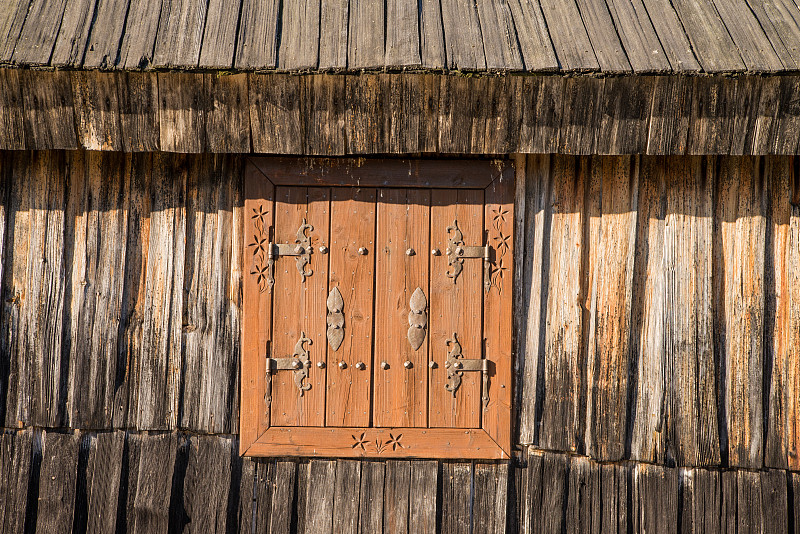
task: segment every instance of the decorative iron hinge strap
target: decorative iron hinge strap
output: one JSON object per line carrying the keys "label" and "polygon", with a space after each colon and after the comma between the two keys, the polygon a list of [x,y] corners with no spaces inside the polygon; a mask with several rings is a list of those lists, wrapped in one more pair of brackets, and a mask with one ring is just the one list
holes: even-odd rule
{"label": "decorative iron hinge strap", "polygon": [[310,241],[310,236],[306,235],[306,231],[313,231],[313,226],[308,224],[304,218],[301,225],[297,230],[295,244],[270,242],[267,246],[267,265],[268,269],[267,278],[267,282],[271,288],[274,284],[274,263],[277,258],[283,256],[292,256],[296,257],[296,265],[301,277],[301,282],[305,282],[305,277],[313,275],[313,270],[306,271],[306,267],[310,262],[310,257],[313,252],[313,248]]}
{"label": "decorative iron hinge strap", "polygon": [[448,272],[447,276],[453,279],[454,285],[463,269],[463,260],[469,258],[476,258],[484,260],[484,290],[488,293],[491,287],[491,257],[492,249],[488,244],[484,246],[468,246],[464,244],[463,235],[462,231],[458,228],[458,221],[454,220],[452,225],[447,227],[448,239],[448,246],[446,250],[446,254],[448,258],[448,265],[452,268],[452,272]]}
{"label": "decorative iron hinge strap", "polygon": [[[267,357],[267,374],[274,372],[287,370],[293,371],[295,384],[299,390],[301,398],[305,392],[311,389],[311,384],[305,384],[304,380],[308,378],[311,363],[306,345],[312,344],[312,340],[306,337],[303,331],[300,338],[296,343],[293,355],[289,357],[277,358]],[[267,402],[271,403],[271,387],[267,394]],[[267,384],[271,386],[271,381],[268,376]]]}
{"label": "decorative iron hinge strap", "polygon": [[455,396],[462,382],[462,377],[464,372],[482,372],[482,398],[483,410],[487,409],[489,400],[488,392],[489,382],[489,370],[490,362],[486,359],[467,359],[463,358],[461,345],[457,338],[457,334],[454,331],[452,339],[446,341],[447,346],[451,347],[448,353],[445,363],[445,367],[447,371],[447,382],[444,387]]}

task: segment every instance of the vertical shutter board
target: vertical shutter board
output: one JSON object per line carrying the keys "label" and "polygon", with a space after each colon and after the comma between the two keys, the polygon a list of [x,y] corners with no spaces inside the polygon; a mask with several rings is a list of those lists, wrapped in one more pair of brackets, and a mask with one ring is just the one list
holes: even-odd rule
{"label": "vertical shutter board", "polygon": [[[234,230],[233,212],[237,195],[231,180],[225,179],[231,175],[241,175],[235,157],[206,155],[192,159],[187,190],[187,248],[184,282],[183,359],[186,363],[181,427],[213,433],[228,433],[234,431],[237,410],[235,378],[230,375],[236,367],[233,359],[238,347],[241,334],[237,312],[238,302],[231,298],[230,288],[239,269],[236,260],[242,247],[241,235]],[[262,373],[264,360],[259,358]]]}
{"label": "vertical shutter board", "polygon": [[630,331],[633,325],[632,318],[634,273],[639,187],[639,161],[633,157],[594,157],[592,161],[592,181],[600,180],[600,204],[598,241],[589,243],[590,250],[597,246],[597,254],[592,253],[594,266],[590,291],[586,298],[589,303],[587,405],[588,453],[593,459],[617,461],[623,458],[627,432],[630,353]]}
{"label": "vertical shutter board", "polygon": [[528,2],[524,0],[508,0],[508,4],[513,20],[513,24],[516,29],[516,37],[519,43],[520,49],[525,70],[532,72],[552,71],[557,70],[559,65],[539,2]]}
{"label": "vertical shutter board", "polygon": [[664,365],[666,346],[665,330],[666,312],[670,304],[665,292],[665,220],[667,161],[664,157],[642,157],[641,161],[637,207],[636,259],[634,264],[633,293],[631,320],[633,327],[631,338],[632,378],[629,388],[631,401],[627,433],[630,437],[630,458],[649,463],[662,463],[664,455],[664,432],[657,432],[665,423],[664,407],[666,375],[668,371]]}
{"label": "vertical shutter board", "polygon": [[270,406],[265,399],[268,387],[267,380],[273,379],[265,373],[268,341],[272,336],[272,302],[274,287],[270,289],[265,280],[266,257],[263,245],[269,241],[274,229],[275,212],[274,201],[274,186],[249,160],[245,165],[243,222],[245,227],[240,243],[242,250],[241,258],[242,294],[241,387],[240,420],[241,424],[240,443],[242,453],[252,444],[269,425]]}
{"label": "vertical shutter board", "polygon": [[792,197],[793,175],[792,159],[783,157],[766,157],[764,178],[769,184],[770,197],[766,232],[765,279],[765,373],[771,369],[771,374],[764,377],[768,387],[768,418],[765,422],[766,432],[764,461],[766,467],[786,469],[790,458],[789,454],[791,438],[788,431],[793,423],[789,417],[796,402],[791,394],[793,390],[791,382],[799,361],[800,349],[797,345],[797,326],[792,324],[793,309],[800,300],[800,290],[796,285],[800,268],[796,267],[798,261],[796,227],[796,219],[793,215]]}
{"label": "vertical shutter board", "polygon": [[[761,472],[756,472],[737,470],[736,473],[736,521],[737,531],[742,532],[766,532],[765,528],[763,515],[766,510],[763,507],[761,488]],[[770,513],[777,513],[777,510],[770,510]]]}
{"label": "vertical shutter board", "polygon": [[332,516],[333,526],[333,532],[356,532],[359,524],[358,512],[362,474],[362,462],[358,460],[336,460],[336,477],[333,500],[333,512]]}
{"label": "vertical shutter board", "polygon": [[585,404],[585,374],[581,370],[581,351],[584,323],[582,304],[584,298],[582,286],[583,255],[591,252],[581,252],[587,247],[581,230],[585,224],[584,189],[587,185],[586,171],[580,173],[576,167],[577,159],[557,155],[553,160],[546,196],[543,195],[543,239],[547,246],[543,250],[542,269],[545,274],[542,283],[539,364],[537,386],[543,394],[537,397],[537,423],[540,427],[537,445],[543,448],[568,451],[578,451],[578,441],[582,435],[582,408]]}
{"label": "vertical shutter board", "polygon": [[437,0],[421,0],[419,13],[421,66],[430,69],[441,70],[445,68],[446,64],[445,42],[444,38],[441,8],[441,3]]}
{"label": "vertical shutter board", "polygon": [[319,69],[323,71],[328,70],[337,71],[347,69],[348,47],[349,0],[335,0],[321,3],[320,12],[319,59]]}
{"label": "vertical shutter board", "polygon": [[[332,524],[334,501],[334,492],[336,476],[336,460],[315,460],[311,459],[308,466],[307,497],[305,504],[305,532],[322,534],[333,533]],[[303,490],[302,485],[298,489]]]}
{"label": "vertical shutter board", "polygon": [[114,530],[118,513],[119,497],[125,438],[125,431],[98,432],[95,446],[91,449],[87,479],[88,505],[87,513],[88,517],[87,530],[92,532],[103,531],[107,532]]}
{"label": "vertical shutter board", "polygon": [[26,145],[24,123],[23,101],[20,89],[19,71],[15,69],[0,69],[0,94],[4,94],[4,104],[0,109],[0,147],[4,150],[23,150]]}
{"label": "vertical shutter board", "polygon": [[32,150],[41,149],[62,149],[67,150],[79,148],[76,134],[71,81],[71,73],[62,70],[48,73],[46,83],[42,83],[42,75],[37,71],[23,69],[20,73],[20,82],[24,115],[24,130],[27,147]]}
{"label": "vertical shutter board", "polygon": [[445,362],[449,352],[455,348],[453,344],[448,345],[447,340],[454,340],[454,333],[462,348],[463,359],[478,359],[482,357],[483,260],[476,258],[463,260],[463,269],[455,281],[446,275],[454,270],[448,263],[446,251],[448,247],[448,227],[457,222],[466,246],[483,246],[483,213],[484,191],[463,190],[433,190],[431,194],[430,247],[441,251],[439,256],[431,256],[430,271],[428,344],[430,360],[436,362],[437,366],[429,370],[429,406],[428,423],[429,427],[479,428],[482,409],[481,394],[481,372],[464,372],[458,389],[454,395],[444,387],[448,384]]}
{"label": "vertical shutter board", "polygon": [[582,21],[581,15],[574,0],[541,0],[540,4],[558,61],[559,69],[565,71],[595,71],[601,69],[596,56],[586,28]]}
{"label": "vertical shutter board", "polygon": [[[192,532],[226,532],[227,508],[231,486],[231,466],[233,441],[225,436],[191,436],[185,476],[181,490],[182,500],[177,503],[171,502],[172,506],[178,505],[186,516],[179,519],[190,522]],[[235,524],[228,527],[233,530]]]}
{"label": "vertical shutter board", "polygon": [[129,494],[129,499],[133,499],[132,509],[128,510],[128,530],[136,534],[143,534],[149,532],[162,532],[167,530],[169,523],[169,506],[173,476],[178,445],[177,434],[173,433],[143,434],[135,438],[140,441],[136,473],[130,474],[137,479],[133,494]]}
{"label": "vertical shutter board", "polygon": [[509,470],[509,464],[504,462],[489,464],[475,463],[474,468],[474,482],[472,532],[476,534],[499,534],[507,532],[507,519],[506,514],[510,507],[508,502]]}
{"label": "vertical shutter board", "polygon": [[30,4],[27,14],[16,44],[11,62],[17,64],[35,66],[48,66],[58,35],[58,31],[63,18],[67,0],[34,0]]}
{"label": "vertical shutter board", "polygon": [[560,76],[545,76],[541,77],[521,77],[522,86],[519,93],[519,103],[522,113],[520,129],[518,136],[517,149],[522,153],[541,154],[553,153],[558,150],[559,136],[563,107],[562,103],[564,78]]}
{"label": "vertical shutter board", "polygon": [[[794,497],[793,502],[789,502],[790,514],[793,512],[793,518],[791,515],[789,520],[793,519],[794,525],[797,526],[800,522],[800,473],[792,472],[787,473],[788,481],[788,486]],[[795,527],[795,532],[797,532],[797,527]]]}
{"label": "vertical shutter board", "polygon": [[[482,428],[510,456],[512,439],[511,407],[513,403],[513,375],[515,367],[513,357],[514,319],[514,301],[515,289],[513,285],[515,268],[514,256],[517,249],[516,245],[514,199],[516,189],[514,167],[505,165],[484,192],[485,198],[483,231],[487,245],[491,246],[494,255],[491,265],[489,274],[491,286],[488,292],[481,287],[484,307],[483,314],[483,357],[493,362],[493,370],[489,379],[488,391],[482,391],[481,396],[491,399],[485,408],[481,405]],[[483,403],[478,398],[474,402]]]}
{"label": "vertical shutter board", "polygon": [[133,375],[136,392],[137,405],[131,405],[136,428],[140,430],[174,429],[178,422],[178,406],[180,394],[182,362],[181,351],[182,335],[180,322],[172,320],[173,317],[183,317],[183,296],[186,225],[186,191],[188,168],[187,157],[179,155],[158,154],[153,157],[152,180],[143,193],[150,196],[149,205],[149,233],[147,241],[142,246],[144,277],[141,281],[143,294],[138,297],[137,306],[141,319],[140,345],[136,349],[138,361],[138,375]]}
{"label": "vertical shutter board", "polygon": [[[334,289],[338,290],[344,304],[341,310],[344,320],[344,338],[335,351],[324,335],[320,338],[320,351],[327,349],[326,417],[325,426],[369,427],[373,387],[371,377],[379,375],[372,352],[373,340],[375,335],[373,309],[375,297],[376,256],[380,254],[383,243],[376,238],[376,190],[369,188],[332,188],[330,210],[330,239],[327,243],[330,264],[325,298],[329,299]],[[358,361],[366,365],[362,371],[356,368]],[[366,248],[366,254],[360,254],[359,248]],[[342,361],[347,365],[343,369],[338,366]],[[331,309],[327,307],[327,313],[331,315]]]}
{"label": "vertical shutter board", "polygon": [[80,432],[63,434],[56,432],[41,431],[41,462],[38,485],[38,502],[36,506],[36,532],[66,532],[72,530],[75,496],[79,445],[80,441]]}
{"label": "vertical shutter board", "polygon": [[[687,519],[694,531],[720,531],[720,519],[719,514],[722,502],[721,479],[720,472],[703,469],[693,468],[681,470],[684,497],[682,506],[683,512],[682,524],[686,524]],[[691,489],[688,496],[686,488],[689,484]]]}
{"label": "vertical shutter board", "polygon": [[[373,425],[379,427],[428,427],[428,377],[429,347],[432,297],[428,288],[430,244],[430,216],[431,194],[429,190],[381,189],[378,194],[377,217],[375,284],[375,353],[373,363],[374,383]],[[422,290],[426,304],[427,322],[424,341],[416,351],[410,344],[408,334],[411,325],[409,318],[411,311],[410,302],[417,288]],[[404,368],[404,361],[411,361],[413,366],[409,369]],[[407,256],[406,251],[411,247],[416,255]],[[382,362],[389,364],[387,369],[382,368]]]}
{"label": "vertical shutter board", "polygon": [[441,525],[440,529],[443,534],[452,534],[471,531],[471,515],[473,464],[469,463],[459,463],[445,462],[441,464],[442,474],[441,505]]}
{"label": "vertical shutter board", "polygon": [[205,87],[209,93],[209,103],[206,115],[205,134],[208,151],[218,153],[249,153],[251,144],[250,137],[250,126],[249,107],[247,87],[247,74],[241,73],[232,75],[225,75],[207,74]]}
{"label": "vertical shutter board", "polygon": [[275,478],[276,461],[272,459],[259,459],[242,457],[242,482],[240,494],[240,517],[239,532],[243,534],[247,533],[254,534],[261,532],[269,533],[269,521],[272,514],[271,501]]}
{"label": "vertical shutter board", "polygon": [[359,503],[359,524],[361,528],[357,531],[363,534],[381,532],[383,528],[384,502],[382,496],[385,486],[385,479],[386,463],[379,461],[364,461],[362,465],[362,470]]}
{"label": "vertical shutter board", "polygon": [[693,79],[693,88],[687,154],[726,154],[730,153],[732,142],[733,118],[734,114],[732,109],[735,104],[738,85],[737,81],[721,77],[698,77]]}
{"label": "vertical shutter board", "polygon": [[136,22],[135,24],[127,24],[121,39],[118,67],[125,70],[138,69],[145,69],[151,67],[153,63],[154,48],[159,26],[159,21],[162,9],[162,0],[129,0],[127,19]]}
{"label": "vertical shutter board", "polygon": [[211,0],[208,5],[205,25],[198,65],[198,67],[203,68],[227,70],[233,67],[236,40],[242,1],[238,0],[231,1],[225,0]]}
{"label": "vertical shutter board", "polygon": [[275,480],[272,493],[271,506],[272,507],[269,522],[269,532],[272,533],[288,532],[291,527],[292,515],[292,511],[297,504],[295,501],[295,485],[300,483],[298,475],[298,465],[294,461],[286,460],[278,460],[275,466]]}
{"label": "vertical shutter board", "polygon": [[667,185],[664,242],[665,290],[665,370],[674,374],[666,393],[665,416],[667,428],[668,456],[674,458],[678,465],[717,465],[721,457],[718,423],[718,396],[714,377],[716,373],[713,302],[722,302],[714,297],[713,278],[714,265],[713,208],[713,185],[714,167],[697,158],[674,158],[669,158],[667,175],[672,178]]}
{"label": "vertical shutter board", "polygon": [[723,390],[730,466],[754,468],[763,467],[763,388],[764,352],[766,205],[769,184],[760,174],[760,162],[751,158],[725,158],[720,161],[715,200],[717,225],[714,237],[715,282],[714,301],[722,304],[715,310],[716,329],[719,333],[719,343],[715,348],[716,358],[724,365],[725,373]]}
{"label": "vertical shutter board", "polygon": [[346,153],[347,140],[346,101],[347,81],[346,76],[318,74],[303,76],[303,89],[306,95],[305,103],[302,112],[306,126],[303,152],[308,154],[329,155],[342,155]]}
{"label": "vertical shutter board", "polygon": [[692,99],[692,79],[684,76],[660,76],[653,79],[652,102],[650,112],[648,138],[646,151],[647,155],[660,155],[685,154],[687,147]]}
{"label": "vertical shutter board", "polygon": [[161,6],[160,14],[153,52],[152,66],[156,68],[189,68],[196,67],[199,61],[208,6],[208,2],[198,2],[187,0],[164,0]]}
{"label": "vertical shutter board", "polygon": [[409,511],[411,520],[409,534],[433,534],[436,530],[437,504],[437,495],[439,464],[435,461],[428,461],[416,460],[411,462],[411,484]]}
{"label": "vertical shutter board", "polygon": [[151,73],[124,72],[120,74],[118,99],[122,144],[124,152],[146,152],[157,151],[160,146],[160,132],[158,82],[158,77]]}
{"label": "vertical shutter board", "polygon": [[634,72],[639,73],[668,72],[672,71],[667,55],[664,50],[645,6],[643,0],[635,0],[631,1],[609,0],[607,4],[617,32],[628,59]]}
{"label": "vertical shutter board", "polygon": [[528,162],[525,171],[526,190],[525,207],[525,224],[524,231],[517,235],[517,247],[521,246],[520,239],[524,238],[523,272],[518,282],[522,292],[520,313],[524,318],[524,326],[518,333],[518,358],[523,359],[522,368],[522,377],[518,375],[515,386],[520,392],[516,397],[527,400],[521,403],[518,409],[519,419],[519,443],[526,445],[535,443],[538,437],[537,408],[541,400],[537,395],[540,371],[544,369],[542,334],[546,319],[543,306],[546,302],[547,273],[544,269],[545,261],[545,246],[550,240],[544,236],[545,207],[549,201],[548,188],[550,184],[551,155],[536,155],[527,157]]}
{"label": "vertical shutter board", "polygon": [[70,339],[67,351],[69,357],[68,400],[70,426],[80,428],[110,428],[118,408],[114,402],[116,377],[123,372],[118,354],[121,312],[125,280],[126,246],[130,205],[127,181],[131,159],[120,153],[75,152],[70,154],[69,194],[66,215],[71,227],[65,239],[74,246],[66,291],[70,297],[64,318]]}
{"label": "vertical shutter board", "polygon": [[208,87],[207,78],[213,75],[198,73],[164,72],[158,74],[159,125],[160,133],[160,148],[165,152],[201,153],[206,150],[206,120],[208,104]]}
{"label": "vertical shutter board", "polygon": [[320,43],[320,0],[284,0],[282,5],[281,22],[280,48],[278,52],[278,69],[288,71],[303,71],[317,68],[318,64]]}
{"label": "vertical shutter board", "polygon": [[409,507],[410,493],[414,490],[411,485],[411,461],[395,461],[391,460],[386,462],[385,482],[383,494],[384,502],[384,511],[383,532],[408,532],[415,518],[409,516]]}
{"label": "vertical shutter board", "polygon": [[119,82],[122,76],[116,73],[103,73],[96,71],[73,71],[72,76],[73,99],[76,105],[76,118],[81,146],[87,150],[94,150],[121,151],[123,146],[120,116],[120,108],[118,100],[120,92]]}
{"label": "vertical shutter board", "polygon": [[306,345],[311,365],[303,385],[312,385],[301,397],[291,371],[280,371],[272,374],[272,393],[271,426],[324,426],[325,414],[327,369],[317,367],[317,362],[326,362],[326,302],[328,295],[329,254],[321,254],[318,249],[322,245],[330,247],[330,190],[326,188],[278,187],[275,192],[275,243],[294,243],[303,219],[314,228],[306,231],[314,251],[304,271],[314,271],[303,283],[294,257],[280,257],[275,260],[274,295],[281,308],[273,317],[273,334],[270,347],[270,356],[275,358],[291,356],[302,334],[312,342]]}
{"label": "vertical shutter board", "polygon": [[389,68],[416,67],[421,65],[420,44],[420,12],[417,0],[387,0],[386,5],[386,36],[384,65]]}
{"label": "vertical shutter board", "polygon": [[253,151],[265,153],[299,154],[303,153],[303,141],[305,137],[304,124],[301,120],[301,104],[300,77],[284,74],[273,74],[269,75],[249,74],[249,104]]}
{"label": "vertical shutter board", "polygon": [[735,532],[737,528],[736,520],[737,516],[737,470],[721,472],[721,487],[722,501],[720,509],[717,513],[721,516],[719,531],[731,532]]}
{"label": "vertical shutter board", "polygon": [[3,505],[0,509],[0,518],[5,529],[11,532],[20,532],[24,530],[29,487],[31,475],[32,445],[34,433],[32,427],[25,430],[4,432],[2,437],[4,461],[4,468],[0,477],[0,487],[3,491]]}

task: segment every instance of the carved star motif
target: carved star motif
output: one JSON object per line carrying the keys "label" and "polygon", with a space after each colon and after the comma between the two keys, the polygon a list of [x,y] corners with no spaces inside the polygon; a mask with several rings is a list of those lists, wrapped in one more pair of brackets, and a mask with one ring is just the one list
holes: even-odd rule
{"label": "carved star motif", "polygon": [[269,271],[269,267],[258,261],[254,266],[250,274],[256,276],[257,282],[262,291],[264,291],[268,278]]}
{"label": "carved star motif", "polygon": [[359,448],[363,451],[366,451],[366,446],[369,442],[365,437],[365,433],[363,432],[358,436],[354,435],[350,436],[353,438],[354,442],[351,447],[354,449]]}
{"label": "carved star motif", "polygon": [[499,232],[499,235],[494,238],[496,245],[497,250],[501,252],[501,254],[505,254],[509,250],[510,246],[511,237],[510,235],[506,236]]}
{"label": "carved star motif", "polygon": [[256,248],[253,252],[254,255],[265,252],[268,241],[265,235],[253,235],[253,242],[248,245]]}
{"label": "carved star motif", "polygon": [[398,447],[403,449],[403,445],[401,443],[402,434],[400,434],[396,437],[390,433],[389,438],[386,443],[386,446],[391,446],[394,452]]}
{"label": "carved star motif", "polygon": [[492,210],[493,214],[493,219],[495,227],[499,229],[502,224],[506,222],[506,217],[510,211],[500,206]]}

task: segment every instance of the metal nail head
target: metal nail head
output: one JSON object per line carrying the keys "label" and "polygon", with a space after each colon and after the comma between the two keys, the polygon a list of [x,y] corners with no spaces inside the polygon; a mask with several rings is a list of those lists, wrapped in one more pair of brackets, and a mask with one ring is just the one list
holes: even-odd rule
{"label": "metal nail head", "polygon": [[434,248],[433,250],[432,248],[431,254],[434,256],[439,256],[441,253],[442,252],[438,249]]}
{"label": "metal nail head", "polygon": [[356,369],[360,370],[364,370],[365,368],[365,364],[362,362],[357,362],[355,365]]}
{"label": "metal nail head", "polygon": [[346,362],[342,361],[340,361],[338,365],[340,369],[345,369],[347,366]]}
{"label": "metal nail head", "polygon": [[382,361],[380,365],[381,369],[385,370],[389,368],[389,364],[386,361]]}
{"label": "metal nail head", "polygon": [[325,366],[325,362],[320,361],[316,364],[318,368],[323,369]]}
{"label": "metal nail head", "polygon": [[329,248],[323,245],[319,247],[319,251],[321,254],[325,254],[328,252]]}
{"label": "metal nail head", "polygon": [[406,251],[406,255],[409,256],[414,256],[416,253],[414,249],[412,248],[408,248]]}
{"label": "metal nail head", "polygon": [[358,250],[359,254],[362,255],[366,255],[368,252],[366,248],[364,247],[360,247]]}
{"label": "metal nail head", "polygon": [[408,361],[405,361],[403,365],[406,369],[410,369],[413,367],[413,363],[412,362],[407,360]]}

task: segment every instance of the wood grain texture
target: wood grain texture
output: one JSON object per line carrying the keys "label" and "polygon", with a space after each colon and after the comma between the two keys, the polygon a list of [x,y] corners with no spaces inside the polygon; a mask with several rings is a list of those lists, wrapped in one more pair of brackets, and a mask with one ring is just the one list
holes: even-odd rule
{"label": "wood grain texture", "polygon": [[241,0],[231,2],[219,0],[215,0],[208,3],[204,32],[198,64],[199,68],[228,69],[234,64],[234,53],[241,8],[242,4]]}
{"label": "wood grain texture", "polygon": [[7,150],[21,150],[25,148],[25,130],[23,126],[24,115],[19,72],[11,69],[0,69],[0,92],[5,98],[4,105],[0,106],[0,131],[5,132],[0,139],[0,148]]}
{"label": "wood grain texture", "polygon": [[406,0],[389,0],[386,4],[386,22],[385,65],[390,68],[419,66],[421,62],[420,47],[420,20],[418,2]]}
{"label": "wood grain texture", "polygon": [[77,118],[76,123],[82,147],[87,150],[104,150],[121,151],[123,147],[123,139],[118,99],[120,90],[120,81],[125,82],[123,77],[115,73],[111,75],[99,75],[95,72],[87,71],[75,71],[72,76],[73,99]]}
{"label": "wood grain texture", "polygon": [[204,2],[195,2],[188,0],[166,0],[162,2],[153,53],[153,66],[162,68],[185,67],[193,67],[198,64],[200,56],[205,24],[207,19],[208,4]]}
{"label": "wood grain texture", "polygon": [[205,74],[165,72],[158,74],[159,125],[160,137],[160,149],[166,152],[199,153],[205,151],[206,145],[205,125],[208,106],[208,94]]}
{"label": "wood grain texture", "polygon": [[316,68],[318,64],[320,39],[320,2],[312,0],[285,0],[282,6],[280,45],[278,53],[278,69],[283,70],[294,70],[303,71]]}
{"label": "wood grain texture", "polygon": [[0,441],[3,450],[0,454],[3,470],[0,476],[0,489],[3,497],[0,501],[0,516],[1,524],[6,531],[24,531],[28,496],[28,490],[31,480],[32,443],[34,435],[34,429],[30,428],[23,431],[13,432],[3,432]]}
{"label": "wood grain texture", "polygon": [[53,72],[47,84],[41,83],[33,71],[26,70],[21,72],[20,83],[24,113],[24,127],[27,149],[74,149],[78,148],[74,115],[70,73],[63,71]]}
{"label": "wood grain texture", "polygon": [[127,152],[147,152],[157,150],[160,145],[159,101],[157,77],[150,74],[127,72],[122,75],[123,79],[120,83],[120,87],[127,86],[127,91],[120,90],[119,99],[119,107],[123,150]]}
{"label": "wood grain texture", "polygon": [[346,69],[348,56],[348,32],[349,10],[349,0],[338,0],[334,1],[321,3],[320,9],[319,48],[319,59],[318,66],[321,71],[332,70],[338,71]]}
{"label": "wood grain texture", "polygon": [[481,29],[476,4],[472,3],[459,2],[454,0],[442,0],[441,7],[447,64],[448,68],[456,70],[482,70],[487,67],[485,53],[481,35]]}
{"label": "wood grain texture", "polygon": [[247,74],[238,74],[226,76],[218,76],[214,74],[207,74],[204,87],[210,92],[206,114],[205,134],[208,151],[218,153],[245,153],[251,150],[247,78]]}
{"label": "wood grain texture", "polygon": [[36,531],[52,533],[70,531],[73,521],[80,436],[76,433],[61,433],[49,431],[42,431],[36,438],[40,441],[33,446],[40,446],[38,493],[38,501],[35,505],[36,509]]}
{"label": "wood grain texture", "polygon": [[[86,48],[82,64],[83,68],[96,68],[109,69],[116,66],[119,55],[120,42],[125,28],[129,6],[129,0],[99,0],[93,15],[92,30],[86,43]],[[124,12],[126,16],[119,16]]]}
{"label": "wood grain texture", "polygon": [[129,0],[128,19],[137,23],[127,25],[120,42],[118,66],[127,70],[145,69],[152,66],[154,50],[162,7],[162,0]]}
{"label": "wood grain texture", "polygon": [[633,71],[638,73],[657,72],[663,72],[672,70],[669,61],[657,34],[652,21],[643,0],[626,1],[614,0],[608,0],[607,5],[617,33],[622,46]]}
{"label": "wood grain texture", "polygon": [[745,67],[739,51],[715,7],[711,2],[696,3],[685,0],[678,0],[672,5],[680,18],[680,22],[686,30],[686,34],[703,70],[710,73],[732,71],[741,69]]}
{"label": "wood grain texture", "polygon": [[63,18],[67,0],[45,1],[31,1],[24,22],[15,45],[12,59],[14,63],[42,66],[49,63],[58,34],[60,23]]}
{"label": "wood grain texture", "polygon": [[377,2],[372,2],[368,0],[351,0],[349,7],[348,46],[348,67],[355,70],[364,69],[372,69],[382,67],[386,58],[385,39],[386,18],[385,3]]}
{"label": "wood grain texture", "polygon": [[68,0],[66,6],[50,60],[50,64],[56,67],[65,67],[70,66],[79,67],[83,60],[97,2],[96,0]]}
{"label": "wood grain texture", "polygon": [[591,41],[574,0],[564,2],[553,0],[544,0],[540,3],[558,61],[560,69],[566,71],[590,71],[599,70],[600,65],[593,49]]}
{"label": "wood grain texture", "polygon": [[558,69],[558,61],[550,39],[544,39],[547,33],[545,19],[540,5],[522,0],[508,0],[508,6],[512,15],[522,58],[526,70],[550,71]]}
{"label": "wood grain texture", "polygon": [[257,70],[275,68],[277,61],[277,28],[279,17],[278,9],[281,3],[277,0],[271,0],[267,2],[256,0],[242,0],[238,39],[234,64],[236,68],[248,70],[252,69]]}
{"label": "wood grain texture", "polygon": [[586,28],[593,50],[601,69],[607,72],[631,72],[630,63],[623,48],[607,5],[605,1],[595,0],[575,0],[580,12],[580,16]]}

